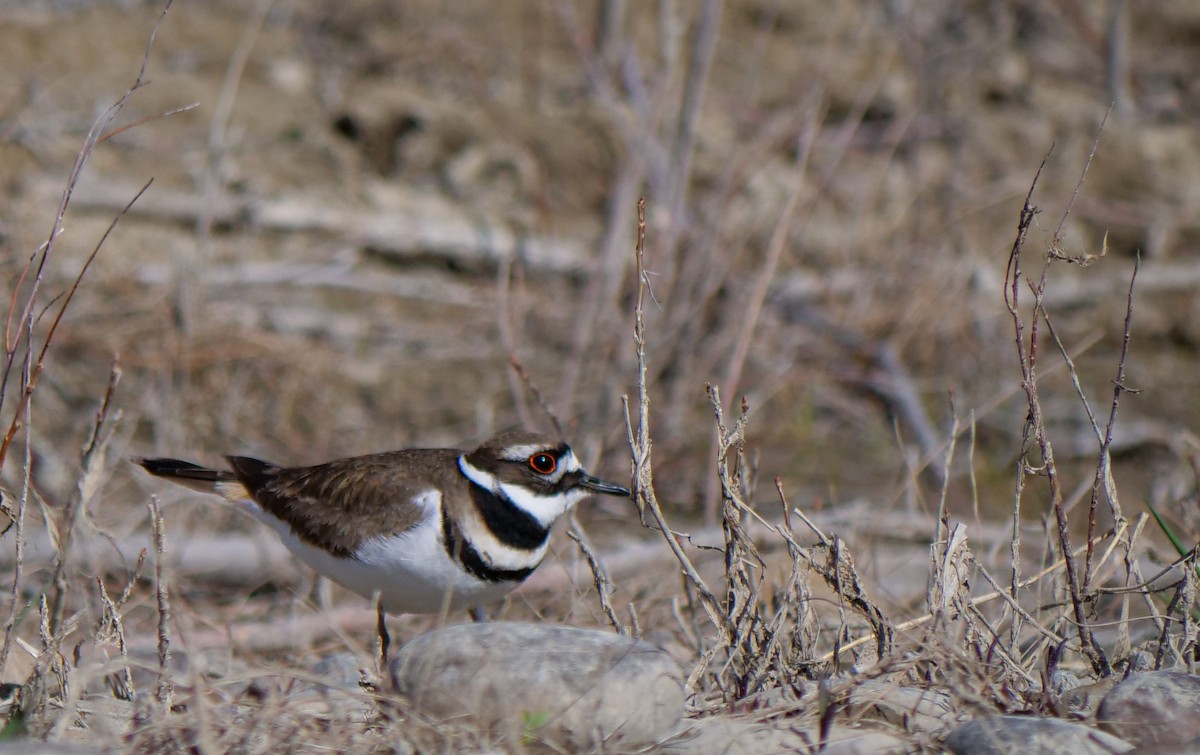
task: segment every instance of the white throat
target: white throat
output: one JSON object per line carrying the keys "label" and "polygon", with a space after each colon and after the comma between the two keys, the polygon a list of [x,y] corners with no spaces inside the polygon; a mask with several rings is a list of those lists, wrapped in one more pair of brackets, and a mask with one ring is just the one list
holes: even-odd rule
{"label": "white throat", "polygon": [[576,503],[587,495],[586,491],[576,490],[546,496],[538,495],[525,487],[511,483],[500,482],[495,476],[472,465],[463,454],[458,457],[458,468],[469,480],[492,493],[504,498],[533,517],[544,527],[548,529],[560,516],[572,508]]}

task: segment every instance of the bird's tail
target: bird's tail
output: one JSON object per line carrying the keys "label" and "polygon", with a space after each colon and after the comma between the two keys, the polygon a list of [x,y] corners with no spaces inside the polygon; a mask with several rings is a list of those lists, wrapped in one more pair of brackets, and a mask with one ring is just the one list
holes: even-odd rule
{"label": "bird's tail", "polygon": [[231,471],[217,470],[181,460],[169,458],[138,458],[133,460],[151,474],[201,492],[219,495],[230,500],[236,500],[247,497],[246,490]]}

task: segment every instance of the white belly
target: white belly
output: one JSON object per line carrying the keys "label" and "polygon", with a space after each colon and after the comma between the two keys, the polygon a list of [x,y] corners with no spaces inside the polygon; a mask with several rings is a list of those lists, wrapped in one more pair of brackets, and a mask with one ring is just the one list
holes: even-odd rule
{"label": "white belly", "polygon": [[[498,600],[513,590],[519,581],[492,582],[479,579],[465,571],[449,557],[441,541],[440,515],[428,515],[420,525],[400,535],[380,536],[367,540],[351,558],[340,558],[298,539],[288,525],[249,501],[241,501],[242,508],[260,521],[272,528],[296,557],[319,573],[348,589],[369,599],[379,594],[384,610],[389,613],[438,613],[445,609],[473,608]],[[425,499],[422,503],[440,509],[434,495],[435,500]]]}

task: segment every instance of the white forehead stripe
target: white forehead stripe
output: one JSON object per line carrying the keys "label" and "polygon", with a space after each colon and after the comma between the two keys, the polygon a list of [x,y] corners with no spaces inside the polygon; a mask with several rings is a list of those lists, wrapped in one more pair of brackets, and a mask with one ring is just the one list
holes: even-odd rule
{"label": "white forehead stripe", "polygon": [[523,444],[525,445],[510,446],[504,449],[501,458],[508,461],[523,461],[537,453],[549,453],[554,456],[556,449],[550,448],[543,444]]}
{"label": "white forehead stripe", "polygon": [[[537,444],[526,444],[522,445],[511,446],[503,450],[501,458],[507,461],[516,462],[524,462],[535,454],[544,453],[556,455],[557,449]],[[571,449],[567,447],[565,452],[557,458],[557,463],[555,471],[546,477],[550,480],[556,482],[560,480],[564,474],[580,470],[581,466]],[[479,484],[496,493],[496,487],[490,487],[472,477]],[[495,485],[495,479],[479,470],[479,473],[487,476]],[[463,456],[460,464],[468,464]]]}

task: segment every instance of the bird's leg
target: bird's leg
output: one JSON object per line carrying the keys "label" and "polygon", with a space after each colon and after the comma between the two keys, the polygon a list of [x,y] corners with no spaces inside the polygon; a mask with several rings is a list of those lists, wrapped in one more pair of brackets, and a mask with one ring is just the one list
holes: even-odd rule
{"label": "bird's leg", "polygon": [[386,625],[385,614],[381,601],[376,599],[377,617],[377,659],[381,678],[387,671],[387,666],[390,642],[390,636]]}
{"label": "bird's leg", "polygon": [[482,606],[475,606],[469,609],[469,613],[474,622],[486,622],[488,619],[486,609]]}

